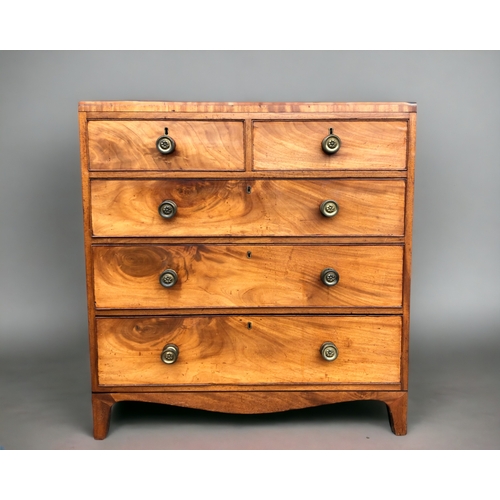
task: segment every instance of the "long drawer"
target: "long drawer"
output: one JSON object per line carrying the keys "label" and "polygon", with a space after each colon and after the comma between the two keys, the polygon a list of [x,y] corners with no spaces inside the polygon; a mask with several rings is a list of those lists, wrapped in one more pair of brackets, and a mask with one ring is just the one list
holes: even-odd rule
{"label": "long drawer", "polygon": [[[401,316],[367,316],[361,317],[327,316],[196,316],[191,317],[105,318],[97,318],[98,370],[99,385],[139,385],[230,384],[253,385],[257,384],[326,383],[400,383]],[[177,362],[166,364],[161,361],[162,350],[168,344],[173,344],[178,350]],[[334,361],[326,361],[319,352],[325,342],[333,342],[338,354]]]}
{"label": "long drawer", "polygon": [[[212,244],[208,245],[168,245],[94,246],[93,251],[95,298],[96,308],[191,308],[246,307],[401,307],[402,301],[403,246],[398,245],[294,245]],[[337,278],[329,281],[327,268],[337,273]]]}
{"label": "long drawer", "polygon": [[[173,179],[169,180],[92,180],[91,187],[92,226],[94,236],[114,237],[125,236],[193,236],[401,236],[404,232],[404,210],[405,180],[254,180],[199,180]],[[322,204],[329,200],[334,202],[335,215],[321,210]],[[162,212],[165,206],[168,212]]]}

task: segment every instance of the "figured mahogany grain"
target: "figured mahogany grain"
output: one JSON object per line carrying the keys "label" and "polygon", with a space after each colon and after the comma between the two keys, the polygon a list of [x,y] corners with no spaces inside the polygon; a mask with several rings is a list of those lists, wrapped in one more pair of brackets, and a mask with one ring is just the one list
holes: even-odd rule
{"label": "figured mahogany grain", "polygon": [[[404,234],[404,221],[401,215],[404,209],[405,182],[401,180],[233,180],[95,180],[91,181],[93,234],[100,237],[153,236],[274,236],[395,236]],[[177,213],[172,219],[164,219],[159,215],[158,207],[166,199],[174,201],[178,208]],[[334,199],[339,206],[339,213],[332,218],[323,216],[319,209],[322,202],[328,199]]]}
{"label": "figured mahogany grain", "polygon": [[[244,170],[243,127],[243,122],[219,121],[190,121],[156,120],[116,121],[98,120],[88,122],[90,170],[138,170],[183,171],[233,171]],[[166,126],[177,147],[173,153],[166,155],[161,154],[156,147],[156,140],[164,134]]]}
{"label": "figured mahogany grain", "polygon": [[[340,306],[359,307],[363,306],[394,307],[402,305],[402,246],[305,245],[193,245],[149,246],[94,246],[94,275],[96,308],[132,308],[247,307],[325,307]],[[334,268],[341,278],[336,286],[327,286],[319,279],[324,268]],[[171,288],[163,288],[159,281],[160,274],[167,269],[172,269],[178,274],[178,282]]]}
{"label": "figured mahogany grain", "polygon": [[[315,170],[405,170],[406,166],[407,121],[332,121],[254,121],[254,145],[253,158],[254,170],[298,170],[302,171]],[[331,156],[323,152],[321,145],[322,141],[329,133],[330,127],[341,140],[340,150]]]}
{"label": "figured mahogany grain", "polygon": [[[245,385],[291,383],[398,383],[400,375],[401,318],[397,316],[334,317],[328,316],[301,317],[295,316],[195,316],[197,317],[97,318],[97,340],[99,353],[99,385],[240,384]],[[178,360],[172,365],[165,365],[159,357],[166,343],[175,343],[180,351]],[[339,351],[339,357],[333,362],[324,361],[319,351],[325,341],[333,341]]]}

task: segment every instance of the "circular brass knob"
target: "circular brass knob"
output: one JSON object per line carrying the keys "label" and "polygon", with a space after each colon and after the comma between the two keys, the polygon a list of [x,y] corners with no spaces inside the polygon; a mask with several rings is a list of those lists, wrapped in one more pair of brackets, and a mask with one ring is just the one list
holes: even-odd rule
{"label": "circular brass knob", "polygon": [[323,216],[327,217],[331,217],[335,216],[338,212],[339,208],[337,203],[333,200],[326,200],[321,203],[320,207],[320,211]]}
{"label": "circular brass knob", "polygon": [[160,283],[163,287],[168,288],[173,287],[176,283],[178,279],[178,275],[175,271],[171,269],[168,269],[161,273],[161,274],[159,278]]}
{"label": "circular brass knob", "polygon": [[327,154],[333,154],[337,153],[341,146],[341,141],[339,137],[333,133],[333,129],[330,127],[330,134],[323,139],[322,143],[322,147],[323,151]]}
{"label": "circular brass knob", "polygon": [[161,217],[168,219],[173,218],[177,211],[177,206],[175,202],[171,200],[164,200],[159,206],[158,210]]}
{"label": "circular brass knob", "polygon": [[178,357],[179,353],[179,348],[174,344],[168,343],[163,349],[161,355],[161,360],[166,364],[171,364],[175,363]]}
{"label": "circular brass knob", "polygon": [[324,342],[320,349],[321,356],[322,354],[323,359],[330,362],[335,360],[338,356],[338,349],[334,344],[333,342]]}
{"label": "circular brass knob", "polygon": [[173,153],[175,150],[176,144],[173,138],[168,135],[168,128],[165,128],[165,134],[159,137],[156,142],[156,146],[159,152],[164,155]]}
{"label": "circular brass knob", "polygon": [[322,271],[321,275],[321,279],[324,284],[328,286],[332,286],[336,285],[339,281],[339,276],[338,272],[331,268],[326,268]]}

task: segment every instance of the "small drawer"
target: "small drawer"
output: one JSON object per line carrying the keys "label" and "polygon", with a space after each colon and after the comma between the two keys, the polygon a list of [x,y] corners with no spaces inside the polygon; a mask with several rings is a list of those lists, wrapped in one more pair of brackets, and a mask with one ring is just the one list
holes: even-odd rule
{"label": "small drawer", "polygon": [[126,309],[184,308],[341,307],[400,307],[402,303],[402,272],[403,250],[401,245],[294,245],[213,244],[209,245],[175,245],[165,246],[143,245],[119,246],[93,246],[95,295],[96,307]]}
{"label": "small drawer", "polygon": [[[253,158],[253,170],[306,170],[406,170],[407,136],[407,122],[402,120],[396,121],[333,121],[254,121],[253,126],[254,145]],[[323,140],[330,135],[330,128],[340,140],[340,147],[335,154],[326,154],[322,147]]]}
{"label": "small drawer", "polygon": [[[197,316],[191,317],[97,318],[98,380],[100,386],[141,385],[206,385],[235,384],[249,386],[263,384],[342,384],[399,383],[401,366],[401,316],[347,317],[343,316]],[[321,346],[330,341],[335,346],[322,357]],[[175,355],[165,356],[166,364],[161,358],[167,344]],[[331,360],[333,352],[337,357]]]}
{"label": "small drawer", "polygon": [[[135,171],[140,170],[175,171],[244,171],[243,123],[239,121],[124,121],[104,121],[98,120],[88,122],[90,170],[118,170]],[[157,145],[159,138],[165,135],[165,129],[168,129],[168,137],[172,139],[176,147],[168,154],[161,153]],[[159,147],[164,151],[171,149]]]}
{"label": "small drawer", "polygon": [[[255,236],[402,236],[404,232],[404,208],[405,180],[190,180],[172,179],[168,180],[92,180],[91,185],[92,228],[94,236],[109,237],[163,236],[168,237]],[[323,203],[332,200],[331,207]]]}

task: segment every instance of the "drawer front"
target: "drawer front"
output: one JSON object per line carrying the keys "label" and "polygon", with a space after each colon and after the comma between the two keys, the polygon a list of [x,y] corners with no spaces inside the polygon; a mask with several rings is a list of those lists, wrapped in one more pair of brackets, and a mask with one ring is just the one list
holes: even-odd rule
{"label": "drawer front", "polygon": [[[231,384],[251,385],[256,384],[325,383],[400,383],[401,320],[400,316],[371,317],[315,316],[311,317],[263,316],[200,316],[196,317],[97,318],[98,375],[99,385],[138,385]],[[172,365],[161,362],[161,354],[165,344],[175,344],[178,349],[178,358]],[[325,341],[332,341],[339,352],[335,361],[327,361],[320,355],[320,349]]]}
{"label": "drawer front", "polygon": [[[401,170],[406,169],[407,135],[407,121],[400,121],[264,121],[253,123],[254,144],[253,165],[254,170]],[[336,154],[326,154],[322,148],[322,141],[329,133],[330,127],[341,140],[341,147]]]}
{"label": "drawer front", "polygon": [[[93,235],[110,237],[129,236],[307,236],[402,236],[404,231],[404,208],[405,180],[185,180],[173,179],[169,180],[94,180],[91,184]],[[339,209],[335,216],[328,217],[321,214],[320,207],[324,200],[335,200]],[[178,209],[173,217],[165,218],[160,215],[159,206],[166,200],[172,200]]]}
{"label": "drawer front", "polygon": [[[89,121],[88,126],[90,170],[148,170],[171,171],[244,171],[243,122],[229,121]],[[157,139],[165,133],[165,128],[168,128],[168,134],[175,142],[175,150],[169,154],[161,154],[156,146]]]}
{"label": "drawer front", "polygon": [[[141,308],[294,307],[400,307],[402,303],[402,246],[306,245],[241,245],[97,246],[93,248],[95,296],[96,308]],[[339,275],[339,282],[333,286],[327,286],[321,279],[322,271],[332,267]],[[174,270],[178,278],[176,283],[168,289],[160,284],[160,275],[167,270]]]}

